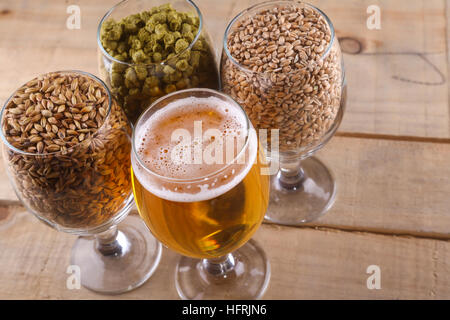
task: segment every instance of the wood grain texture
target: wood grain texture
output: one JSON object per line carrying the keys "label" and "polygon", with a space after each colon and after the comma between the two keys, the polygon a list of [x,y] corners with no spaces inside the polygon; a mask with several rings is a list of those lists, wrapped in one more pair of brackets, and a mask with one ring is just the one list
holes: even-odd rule
{"label": "wood grain texture", "polygon": [[318,155],[334,172],[338,186],[338,198],[332,210],[316,222],[332,226],[385,232],[413,234],[434,234],[446,238],[450,238],[450,165],[450,144],[444,143],[433,143],[335,137]]}
{"label": "wood grain texture", "polygon": [[[381,30],[371,31],[361,27],[365,22],[354,20],[352,24],[340,23],[340,18],[336,17],[337,32],[341,38],[347,37],[359,40],[362,45],[362,53],[355,55],[345,54],[349,88],[349,98],[347,118],[340,130],[363,132],[432,137],[449,137],[448,80],[446,54],[446,20],[444,10],[444,1],[378,1],[382,16]],[[358,1],[361,7],[352,9],[362,11],[374,1]],[[339,11],[329,10],[331,17]]]}
{"label": "wood grain texture", "polygon": [[[446,36],[447,62],[447,77],[448,97],[448,103],[449,115],[450,113],[450,0],[445,0],[446,8],[446,26],[447,24],[446,32]],[[449,127],[450,125],[450,116],[449,118]]]}
{"label": "wood grain texture", "polygon": [[[450,279],[448,275],[450,271],[450,243],[446,241],[388,236],[363,233],[334,231],[330,230],[300,229],[271,225],[263,225],[257,233],[255,238],[264,248],[271,264],[272,274],[269,287],[264,299],[326,299],[331,298],[354,299],[450,299]],[[16,214],[15,222],[6,227],[1,223],[0,244],[0,299],[178,299],[174,284],[175,265],[179,256],[170,250],[165,249],[159,266],[153,276],[141,287],[133,291],[117,296],[99,295],[83,288],[76,290],[69,290],[66,286],[68,275],[66,271],[69,265],[70,249],[75,240],[75,236],[59,233],[50,229],[25,212]],[[365,271],[369,265],[378,265],[381,270],[381,290],[368,290],[366,283],[368,276]]]}

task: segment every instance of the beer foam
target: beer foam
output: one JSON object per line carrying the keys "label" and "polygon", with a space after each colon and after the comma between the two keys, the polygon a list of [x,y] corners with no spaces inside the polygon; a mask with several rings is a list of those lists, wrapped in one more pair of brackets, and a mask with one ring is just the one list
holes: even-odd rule
{"label": "beer foam", "polygon": [[[141,167],[133,153],[132,159],[134,174],[145,189],[159,197],[167,200],[181,202],[193,202],[211,199],[219,196],[229,191],[244,179],[255,162],[257,154],[257,135],[253,129],[247,132],[247,118],[241,109],[232,104],[215,97],[202,98],[190,97],[172,102],[163,108],[155,112],[136,134],[135,140],[138,155],[146,168]],[[203,121],[203,136],[208,129],[217,129],[222,133],[222,137],[239,136],[244,137],[248,136],[248,151],[241,154],[245,159],[242,165],[236,165],[236,161],[231,164],[232,169],[227,170],[228,164],[214,164],[210,165],[200,164],[195,165],[175,163],[171,158],[174,145],[171,141],[171,134],[175,128],[186,128],[192,135],[194,119]],[[196,180],[192,184],[185,181],[177,183],[185,189],[200,190],[196,193],[180,192],[176,186],[177,182],[173,183],[165,183],[165,180],[151,173],[171,179]],[[190,146],[175,142],[178,151]],[[199,183],[198,178],[206,177]],[[196,143],[194,138],[191,147]],[[233,150],[237,153],[242,150]],[[201,114],[208,111],[207,115]],[[233,154],[235,159],[238,154]]]}

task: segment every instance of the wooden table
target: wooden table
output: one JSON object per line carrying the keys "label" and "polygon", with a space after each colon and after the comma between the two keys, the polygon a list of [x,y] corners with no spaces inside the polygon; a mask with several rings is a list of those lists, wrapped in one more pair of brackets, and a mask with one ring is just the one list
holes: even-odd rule
{"label": "wooden table", "polygon": [[[265,223],[254,237],[264,246],[272,265],[272,276],[266,299],[350,299],[422,299],[450,298],[450,89],[448,80],[450,75],[450,0],[348,0],[342,1],[322,0],[312,2],[327,12],[334,23],[343,48],[349,88],[347,110],[338,134],[318,155],[334,172],[338,185],[338,196],[334,207],[317,222],[298,227],[285,227]],[[0,100],[1,104],[19,85],[40,73],[64,69],[79,69],[97,74],[96,29],[100,18],[117,1],[0,0]],[[112,298],[85,290],[67,290],[66,283],[70,251],[74,236],[57,232],[42,224],[22,207],[11,189],[4,171],[0,167],[0,299],[102,299]],[[113,297],[117,299],[177,299],[173,278],[177,254],[165,249],[160,265],[150,280],[134,291]],[[221,39],[227,22],[239,11],[258,1],[238,0],[197,0],[219,53]],[[366,27],[367,7],[373,3],[381,7],[381,30],[370,30]],[[68,4],[78,4],[81,9],[81,30],[68,30],[66,26]],[[381,271],[381,290],[368,290],[366,283],[369,276],[366,271],[369,265],[378,265]]]}

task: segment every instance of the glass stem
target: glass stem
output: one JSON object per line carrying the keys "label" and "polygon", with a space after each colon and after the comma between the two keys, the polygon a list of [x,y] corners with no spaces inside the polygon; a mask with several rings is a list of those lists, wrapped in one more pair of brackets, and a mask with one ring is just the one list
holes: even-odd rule
{"label": "glass stem", "polygon": [[305,173],[300,163],[298,163],[294,166],[290,165],[281,165],[280,169],[277,175],[278,180],[280,185],[285,189],[292,190],[298,190],[303,184],[306,178]]}
{"label": "glass stem", "polygon": [[117,257],[121,257],[125,255],[129,251],[130,247],[130,242],[123,233],[119,231],[116,225],[107,230],[103,232],[96,235],[96,239],[95,243],[97,251],[101,253],[104,256],[110,257],[112,256]]}
{"label": "glass stem", "polygon": [[236,262],[235,258],[232,253],[228,254],[218,258],[210,259],[203,259],[202,264],[205,271],[214,277],[220,277],[224,276],[235,268]]}

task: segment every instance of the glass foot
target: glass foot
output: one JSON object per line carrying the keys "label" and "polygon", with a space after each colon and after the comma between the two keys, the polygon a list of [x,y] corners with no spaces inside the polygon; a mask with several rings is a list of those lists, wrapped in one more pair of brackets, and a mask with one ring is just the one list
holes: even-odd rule
{"label": "glass foot", "polygon": [[261,298],[267,289],[270,277],[270,264],[262,248],[254,240],[249,240],[246,244],[232,253],[222,258],[214,259],[205,259],[201,260],[182,256],[176,268],[176,286],[179,296],[183,299],[200,299],[204,300],[219,299],[241,299],[245,300]]}
{"label": "glass foot", "polygon": [[331,208],[334,203],[336,194],[336,184],[333,176],[329,169],[319,160],[313,156],[301,161],[301,167],[293,174],[287,175],[281,170],[275,175],[271,176],[270,202],[265,218],[270,221],[278,224],[289,225],[297,225],[315,220]]}
{"label": "glass foot", "polygon": [[161,245],[152,235],[142,220],[136,215],[128,215],[118,226],[113,228],[105,234],[94,237],[79,237],[75,243],[72,251],[71,264],[80,267],[80,277],[81,285],[91,290],[106,294],[117,294],[129,291],[139,286],[149,279],[158,265],[161,257],[162,249]]}

